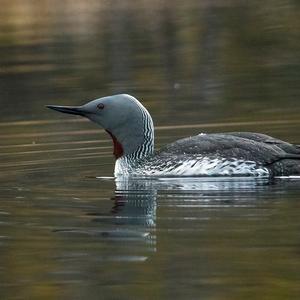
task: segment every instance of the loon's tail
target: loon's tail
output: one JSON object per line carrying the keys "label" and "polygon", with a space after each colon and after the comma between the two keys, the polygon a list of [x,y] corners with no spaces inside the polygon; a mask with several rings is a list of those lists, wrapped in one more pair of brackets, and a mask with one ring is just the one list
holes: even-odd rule
{"label": "loon's tail", "polygon": [[287,154],[285,155],[269,165],[269,169],[270,169],[274,176],[283,176],[300,175],[300,155],[294,154]]}

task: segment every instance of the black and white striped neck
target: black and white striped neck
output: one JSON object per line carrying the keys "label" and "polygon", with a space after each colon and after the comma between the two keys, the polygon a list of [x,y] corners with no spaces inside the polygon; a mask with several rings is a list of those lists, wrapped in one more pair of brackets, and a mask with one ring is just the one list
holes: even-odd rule
{"label": "black and white striped neck", "polygon": [[[138,105],[139,114],[140,118],[140,125],[137,130],[141,131],[139,135],[141,137],[139,145],[134,145],[135,140],[131,142],[133,143],[129,143],[129,149],[124,149],[124,154],[116,160],[115,169],[115,177],[119,174],[129,174],[131,169],[137,164],[139,160],[146,158],[154,153],[154,128],[152,119],[149,113],[142,104],[138,102],[135,98],[132,97],[132,101],[135,101]],[[128,139],[130,139],[131,131],[128,135]]]}

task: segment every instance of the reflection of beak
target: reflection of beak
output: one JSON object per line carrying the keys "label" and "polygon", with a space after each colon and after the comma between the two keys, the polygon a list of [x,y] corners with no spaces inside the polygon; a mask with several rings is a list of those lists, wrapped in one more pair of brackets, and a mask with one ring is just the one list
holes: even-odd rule
{"label": "reflection of beak", "polygon": [[86,116],[86,111],[80,106],[62,106],[50,105],[46,105],[46,107],[47,107],[54,110],[64,113],[78,115],[82,116]]}

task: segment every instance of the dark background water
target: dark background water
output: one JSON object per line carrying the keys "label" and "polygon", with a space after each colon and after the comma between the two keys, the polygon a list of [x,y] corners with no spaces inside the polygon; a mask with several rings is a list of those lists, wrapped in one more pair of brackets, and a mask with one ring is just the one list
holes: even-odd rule
{"label": "dark background water", "polygon": [[0,299],[280,299],[298,299],[300,292],[299,253],[299,207],[300,185],[298,180],[276,180],[272,182],[249,180],[192,179],[116,181],[109,177],[113,172],[111,141],[103,131],[87,121],[75,117],[57,114],[44,108],[45,104],[77,105],[101,96],[126,92],[140,99],[150,112],[156,126],[156,147],[179,138],[201,132],[240,131],[262,132],[299,144],[300,108],[300,6],[298,1],[123,1],[2,1],[0,13],[0,254]]}

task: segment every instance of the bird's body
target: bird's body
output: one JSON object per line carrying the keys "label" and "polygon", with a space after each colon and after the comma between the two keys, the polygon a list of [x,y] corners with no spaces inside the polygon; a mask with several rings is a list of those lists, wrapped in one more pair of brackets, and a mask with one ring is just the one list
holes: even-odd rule
{"label": "bird's body", "polygon": [[122,158],[117,160],[115,171],[116,175],[126,174],[166,176],[280,176],[294,174],[300,174],[300,146],[290,144],[263,134],[243,132],[232,132],[234,133],[201,134],[187,138],[181,139],[164,147],[160,151],[131,163]]}
{"label": "bird's body", "polygon": [[203,134],[178,140],[166,146],[159,151],[154,152],[154,129],[151,116],[138,100],[128,95],[116,95],[97,99],[79,107],[48,106],[51,108],[66,113],[82,115],[99,124],[111,135],[114,145],[114,154],[116,158],[115,171],[115,176],[128,175],[155,176],[266,176],[270,177],[279,176],[300,175],[300,147],[259,133],[239,132],[211,134]]}

